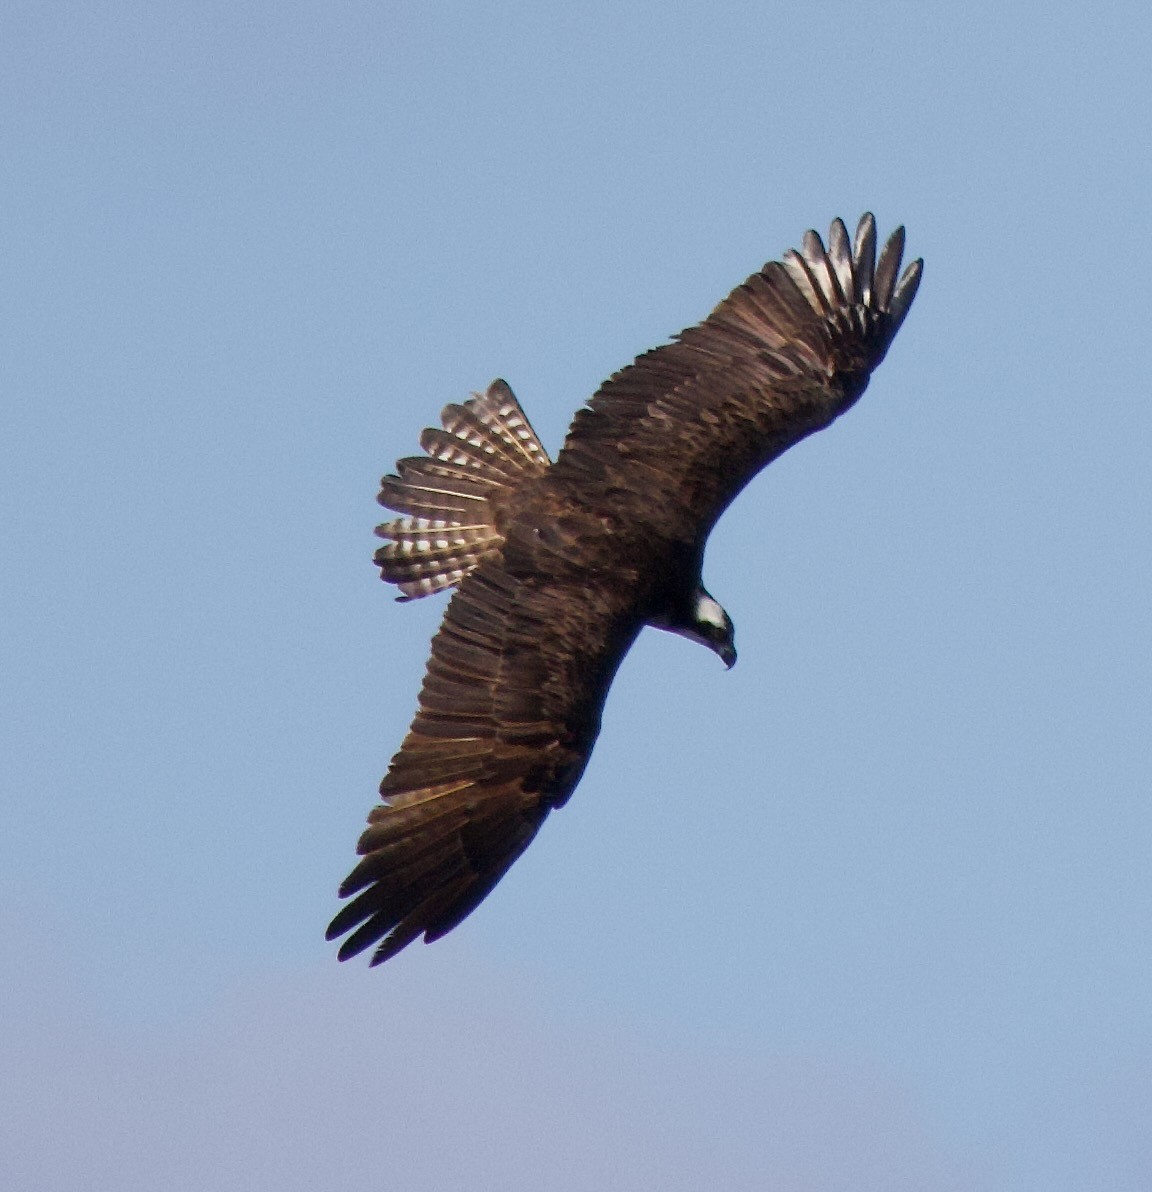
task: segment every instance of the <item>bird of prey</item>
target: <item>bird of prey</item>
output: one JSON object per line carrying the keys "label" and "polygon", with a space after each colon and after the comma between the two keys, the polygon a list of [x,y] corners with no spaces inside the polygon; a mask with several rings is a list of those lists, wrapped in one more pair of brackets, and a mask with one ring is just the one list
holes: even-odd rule
{"label": "bird of prey", "polygon": [[343,960],[375,945],[372,964],[387,960],[421,935],[430,943],[458,925],[483,900],[531,841],[550,812],[568,801],[589,759],[612,678],[642,627],[649,624],[700,641],[731,667],[736,659],[731,618],[700,582],[705,540],[722,512],[758,471],[792,445],[829,424],[858,400],[908,312],[923,266],[918,259],[900,273],[905,233],[898,227],[876,257],[875,220],[865,213],[851,241],[841,220],[832,222],[827,248],[816,232],[736,288],[706,319],[612,376],[575,416],[562,449],[552,463],[508,385],[502,381],[441,413],[442,428],[426,428],[419,441],[426,455],[403,458],[382,482],[379,503],[404,515],[381,526],[376,564],[404,601],[455,587],[433,644],[414,722],[392,762],[358,845],[359,862],[339,890],[349,901],[328,926],[328,939],[346,936],[338,954]]}

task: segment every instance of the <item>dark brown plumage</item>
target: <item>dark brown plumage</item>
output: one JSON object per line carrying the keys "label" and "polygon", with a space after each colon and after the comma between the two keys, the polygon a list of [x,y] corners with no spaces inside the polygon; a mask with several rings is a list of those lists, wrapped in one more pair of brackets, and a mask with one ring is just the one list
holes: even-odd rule
{"label": "dark brown plumage", "polygon": [[431,941],[446,933],[475,908],[529,843],[550,811],[567,801],[589,759],[610,682],[640,629],[647,623],[698,639],[733,665],[732,621],[701,586],[700,571],[706,537],[725,507],[760,469],[794,443],[828,424],[857,400],[906,315],[919,283],[922,262],[914,261],[898,279],[904,232],[898,228],[875,261],[875,221],[865,214],[851,245],[842,221],[833,222],[827,250],[816,232],[806,233],[801,248],[755,273],[701,323],[612,376],[576,416],[556,463],[551,462],[505,382],[442,412],[443,429],[426,429],[420,440],[426,456],[404,458],[382,483],[380,502],[405,515],[378,528],[386,543],[376,554],[381,573],[409,599],[457,586],[432,649],[415,719],[381,786],[381,797],[357,846],[362,859],[339,890],[349,901],[329,926],[328,938],[344,937],[341,960],[377,944],[373,964],[386,960],[419,936]]}

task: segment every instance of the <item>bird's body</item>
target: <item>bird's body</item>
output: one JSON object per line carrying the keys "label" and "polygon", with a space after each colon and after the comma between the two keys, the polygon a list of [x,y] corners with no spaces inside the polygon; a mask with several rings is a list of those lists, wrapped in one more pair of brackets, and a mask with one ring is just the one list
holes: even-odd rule
{"label": "bird's body", "polygon": [[828,248],[810,231],[801,250],[751,276],[702,323],[613,376],[576,416],[557,461],[552,464],[510,389],[502,380],[462,405],[445,407],[442,426],[421,436],[427,456],[404,458],[382,484],[380,502],[406,515],[379,528],[388,542],[376,555],[383,575],[408,599],[457,586],[432,650],[415,720],[381,787],[382,796],[357,847],[363,858],[341,888],[341,896],[358,895],[332,921],[329,938],[345,935],[341,959],[379,943],[372,963],[385,960],[422,934],[429,942],[451,929],[483,899],[531,840],[548,813],[568,800],[589,759],[609,686],[624,656],[645,624],[670,630],[707,644],[730,666],[735,660],[731,619],[701,585],[701,564],[708,534],[727,505],[762,467],[801,439],[827,425],[857,400],[907,312],[919,281],[920,261],[897,278],[904,234],[898,229],[875,263],[874,222],[865,215],[850,246],[843,223],[834,222]]}

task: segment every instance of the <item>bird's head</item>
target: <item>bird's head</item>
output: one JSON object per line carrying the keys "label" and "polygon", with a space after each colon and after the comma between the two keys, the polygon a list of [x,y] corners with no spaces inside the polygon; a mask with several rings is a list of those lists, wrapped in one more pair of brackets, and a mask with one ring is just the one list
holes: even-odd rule
{"label": "bird's head", "polygon": [[692,621],[686,634],[714,651],[730,670],[734,666],[737,658],[734,642],[734,625],[726,610],[701,586],[696,590],[692,611]]}

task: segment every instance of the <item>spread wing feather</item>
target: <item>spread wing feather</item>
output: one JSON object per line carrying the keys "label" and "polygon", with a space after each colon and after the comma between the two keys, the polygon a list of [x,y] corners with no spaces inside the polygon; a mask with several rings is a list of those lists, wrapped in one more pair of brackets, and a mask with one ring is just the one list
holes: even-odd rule
{"label": "spread wing feather", "polygon": [[861,219],[852,244],[841,220],[833,222],[827,248],[814,230],[804,236],[801,249],[768,264],[735,290],[701,324],[683,331],[673,342],[645,354],[606,381],[575,418],[554,470],[572,483],[616,494],[635,493],[634,517],[687,519],[702,536],[753,474],[788,447],[832,421],[859,397],[903,320],[918,286],[922,264],[916,260],[900,275],[904,230],[896,229],[875,261],[875,221],[868,213]]}
{"label": "spread wing feather", "polygon": [[341,887],[341,897],[355,896],[330,923],[328,939],[346,935],[339,954],[342,960],[376,944],[373,963],[382,963],[422,934],[428,942],[444,934],[475,908],[530,842],[550,810],[564,803],[582,773],[598,731],[601,709],[614,672],[640,626],[627,596],[609,587],[584,586],[574,592],[510,576],[497,561],[482,562],[459,586],[435,638],[416,717],[381,786],[383,802],[373,809],[358,846],[362,859]]}

